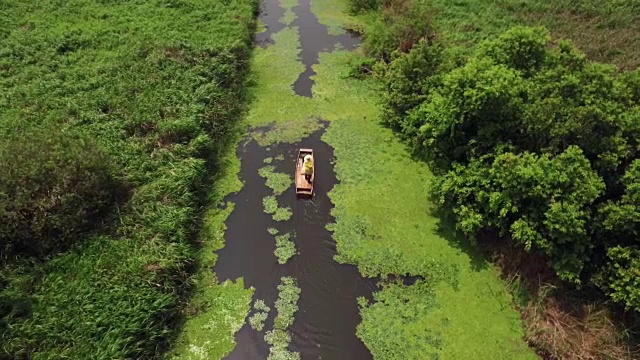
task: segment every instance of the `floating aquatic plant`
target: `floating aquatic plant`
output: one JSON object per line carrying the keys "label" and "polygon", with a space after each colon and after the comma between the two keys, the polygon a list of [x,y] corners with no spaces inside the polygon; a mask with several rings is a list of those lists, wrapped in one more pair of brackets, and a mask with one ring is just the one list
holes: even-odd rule
{"label": "floating aquatic plant", "polygon": [[264,338],[267,343],[271,346],[268,360],[299,360],[301,355],[297,352],[292,352],[287,349],[291,340],[291,336],[287,329],[293,322],[295,313],[298,309],[297,302],[298,302],[301,290],[297,285],[295,279],[291,277],[281,277],[281,283],[278,287],[279,294],[275,306],[277,310],[277,315],[274,321],[274,326],[272,330],[267,332]]}
{"label": "floating aquatic plant", "polygon": [[292,257],[296,254],[295,243],[291,239],[291,234],[287,233],[276,237],[276,248],[274,253],[278,259],[279,264],[284,264]]}

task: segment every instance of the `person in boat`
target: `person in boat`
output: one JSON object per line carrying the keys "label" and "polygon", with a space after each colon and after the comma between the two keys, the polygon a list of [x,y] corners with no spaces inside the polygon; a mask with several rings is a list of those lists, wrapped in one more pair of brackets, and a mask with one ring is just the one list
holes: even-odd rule
{"label": "person in boat", "polygon": [[313,174],[313,160],[311,155],[307,155],[304,157],[303,166],[303,170],[305,178],[307,181],[311,182],[311,178]]}

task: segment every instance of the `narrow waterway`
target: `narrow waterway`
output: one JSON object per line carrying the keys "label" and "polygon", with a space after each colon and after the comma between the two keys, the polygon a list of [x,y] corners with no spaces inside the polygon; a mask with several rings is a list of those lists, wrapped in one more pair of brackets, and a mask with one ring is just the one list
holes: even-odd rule
{"label": "narrow waterway", "polygon": [[[305,70],[293,85],[295,93],[301,96],[311,97],[313,81],[310,79],[315,73],[312,68],[313,65],[318,64],[320,52],[331,52],[338,43],[345,49],[352,50],[356,48],[360,43],[360,39],[348,33],[336,36],[329,35],[327,27],[321,24],[311,10],[311,0],[300,0],[299,4],[294,10],[297,17],[292,25],[299,28],[301,43],[302,43],[301,56],[301,61],[305,66]],[[266,0],[267,3],[274,0]]]}
{"label": "narrow waterway", "polygon": [[283,8],[279,5],[278,1],[264,1],[261,5],[261,10],[260,19],[266,28],[264,31],[255,36],[255,40],[256,44],[262,47],[266,47],[273,43],[271,35],[283,29],[286,25],[279,20],[284,16],[285,12]]}
{"label": "narrow waterway", "polygon": [[[242,190],[228,199],[236,205],[226,224],[225,247],[218,252],[218,259],[214,270],[221,281],[243,277],[246,285],[255,287],[254,299],[263,299],[272,309],[265,325],[265,330],[271,329],[275,315],[274,303],[278,296],[277,287],[282,276],[290,276],[296,279],[301,291],[294,323],[289,330],[292,336],[290,350],[300,352],[302,359],[372,359],[370,352],[355,335],[356,327],[361,320],[358,310],[357,296],[369,297],[376,288],[376,281],[363,278],[354,266],[337,264],[333,258],[336,253],[336,246],[326,226],[334,221],[330,214],[332,206],[328,193],[337,182],[333,169],[333,149],[320,139],[324,128],[297,143],[263,147],[249,137],[237,148],[237,155],[241,160],[240,177],[244,184]],[[301,147],[313,148],[316,159],[315,195],[312,200],[297,199],[292,186],[277,198],[280,206],[291,207],[294,216],[288,221],[276,222],[263,211],[262,199],[273,194],[258,173],[266,158],[278,159],[272,162],[278,172],[293,175],[297,150]],[[301,60],[307,69],[292,86],[298,96],[311,96],[313,83],[310,77],[314,74],[311,67],[318,62],[318,53],[333,50],[338,43],[347,48],[356,47],[360,40],[349,35],[331,36],[311,11],[310,0],[301,0],[301,4],[293,9],[297,17],[292,26],[299,26],[302,46]],[[265,332],[259,332],[245,324],[235,337],[237,345],[226,359],[266,359],[269,349],[263,338]],[[287,264],[279,265],[274,255],[275,245],[274,237],[268,233],[267,228],[276,228],[280,234],[291,233],[298,252]],[[266,0],[262,17],[268,29],[280,29],[282,25],[274,14],[281,14],[276,8],[278,0]],[[272,43],[270,33],[257,39],[261,46]]]}

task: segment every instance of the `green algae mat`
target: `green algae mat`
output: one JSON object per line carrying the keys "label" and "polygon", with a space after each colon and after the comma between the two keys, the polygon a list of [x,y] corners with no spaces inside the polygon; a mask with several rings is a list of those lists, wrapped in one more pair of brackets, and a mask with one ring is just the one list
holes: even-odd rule
{"label": "green algae mat", "polygon": [[[472,250],[464,247],[453,235],[441,230],[427,195],[432,175],[424,164],[412,160],[404,147],[390,131],[379,124],[378,92],[374,81],[348,78],[351,60],[360,55],[339,49],[320,54],[319,64],[314,66],[313,98],[297,97],[291,86],[305,69],[299,58],[301,44],[298,28],[290,26],[295,19],[292,0],[280,1],[286,10],[282,23],[289,25],[273,35],[274,44],[254,50],[252,100],[245,122],[249,129],[270,125],[270,131],[249,133],[263,146],[296,142],[321,127],[320,119],[330,122],[322,140],[335,148],[335,170],[339,183],[329,194],[335,207],[332,212],[337,221],[327,225],[337,243],[336,261],[356,265],[363,276],[387,278],[371,303],[360,300],[362,321],[356,332],[376,359],[536,359],[536,355],[526,344],[518,313],[511,306],[512,299],[496,269]],[[242,281],[220,285],[213,282],[206,284],[212,289],[202,293],[201,301],[210,301],[210,311],[187,323],[176,354],[197,358],[194,354],[208,350],[209,358],[220,358],[232,349],[234,331],[239,329],[236,320],[245,318],[249,310],[251,290],[241,291]],[[345,4],[341,1],[317,0],[312,2],[312,10],[332,34],[339,34],[345,24],[355,24],[357,20],[345,14]],[[212,210],[208,219],[214,245],[210,249],[222,247],[223,221],[231,208],[232,204],[225,210]],[[236,192],[241,185],[237,183],[238,159],[229,159],[230,168],[216,193]],[[397,275],[410,275],[414,280],[410,285],[390,279]],[[215,324],[215,317],[221,315],[232,321]]]}

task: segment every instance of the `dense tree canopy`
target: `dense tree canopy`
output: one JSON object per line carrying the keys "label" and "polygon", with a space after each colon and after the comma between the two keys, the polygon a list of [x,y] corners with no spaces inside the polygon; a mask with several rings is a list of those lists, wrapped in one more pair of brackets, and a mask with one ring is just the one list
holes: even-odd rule
{"label": "dense tree canopy", "polygon": [[384,79],[387,92],[385,104],[385,123],[404,135],[416,152],[431,164],[438,177],[434,191],[435,198],[455,215],[459,229],[472,237],[481,229],[492,228],[520,243],[528,250],[545,254],[561,279],[580,284],[593,280],[615,300],[635,309],[640,309],[640,289],[637,278],[640,265],[639,211],[640,197],[639,141],[640,137],[640,71],[620,74],[614,67],[591,62],[568,41],[553,44],[546,29],[516,27],[494,40],[483,43],[471,57],[461,64],[438,46],[421,41],[407,53],[397,55],[386,68]]}

